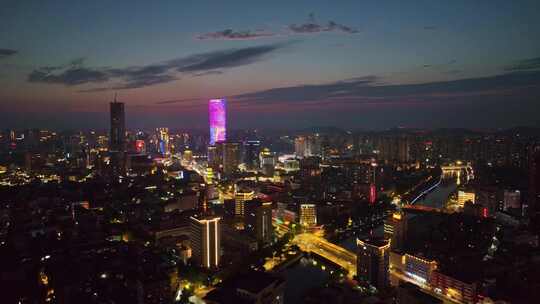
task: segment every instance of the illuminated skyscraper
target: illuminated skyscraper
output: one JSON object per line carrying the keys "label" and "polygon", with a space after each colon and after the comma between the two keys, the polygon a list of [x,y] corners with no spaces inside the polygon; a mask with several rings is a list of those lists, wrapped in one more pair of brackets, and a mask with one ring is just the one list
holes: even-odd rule
{"label": "illuminated skyscraper", "polygon": [[163,155],[167,155],[170,153],[169,146],[169,132],[168,128],[157,128],[156,131],[157,136],[158,140],[158,152]]}
{"label": "illuminated skyscraper", "polygon": [[317,225],[316,206],[313,204],[301,204],[300,207],[300,223],[302,226],[311,227]]}
{"label": "illuminated skyscraper", "polygon": [[223,167],[222,169],[224,174],[227,175],[231,174],[237,171],[240,163],[240,143],[234,142],[223,142],[222,145],[222,155]]}
{"label": "illuminated skyscraper", "polygon": [[387,239],[391,239],[391,249],[403,249],[406,240],[407,232],[407,219],[405,213],[396,212],[390,217],[389,217],[384,220],[384,237]]}
{"label": "illuminated skyscraper", "polygon": [[125,155],[126,150],[125,125],[125,118],[124,103],[117,102],[116,95],[114,101],[110,103],[110,128],[109,149],[110,169],[109,173],[113,176],[118,176],[124,173],[125,169]]}
{"label": "illuminated skyscraper", "polygon": [[125,118],[124,103],[117,102],[115,95],[115,100],[110,103],[110,141],[109,150],[112,151],[119,151],[117,152],[125,151]]}
{"label": "illuminated skyscraper", "polygon": [[357,253],[357,275],[359,279],[367,282],[379,289],[383,289],[387,287],[389,283],[389,253],[390,241],[382,239],[357,239],[358,252]]}
{"label": "illuminated skyscraper", "polygon": [[254,196],[254,191],[250,189],[241,189],[236,192],[235,197],[235,215],[238,216],[243,217],[245,214],[245,204],[250,201],[253,200]]}
{"label": "illuminated skyscraper", "polygon": [[273,237],[272,214],[272,202],[265,202],[255,200],[248,202],[245,206],[245,221],[247,225],[247,230],[253,232],[255,237],[260,244],[268,244],[272,242]]}
{"label": "illuminated skyscraper", "polygon": [[276,162],[276,158],[275,153],[272,153],[268,148],[264,148],[260,153],[259,156],[260,162],[260,166],[264,175],[269,176],[273,176]]}
{"label": "illuminated skyscraper", "polygon": [[473,191],[469,191],[459,190],[458,193],[458,203],[459,207],[464,207],[465,203],[465,202],[470,201],[474,204],[476,202],[475,199],[475,192]]}
{"label": "illuminated skyscraper", "polygon": [[219,171],[220,167],[222,163],[222,148],[221,144],[217,144],[219,145],[212,146],[212,145],[208,146],[207,155],[207,159],[208,167],[212,168],[215,171]]}
{"label": "illuminated skyscraper", "polygon": [[185,162],[190,163],[192,162],[193,158],[193,152],[190,150],[185,150],[183,153],[183,157],[182,157]]}
{"label": "illuminated skyscraper", "polygon": [[297,157],[302,158],[306,156],[307,148],[307,142],[306,137],[302,136],[298,136],[300,137],[295,138],[295,153]]}
{"label": "illuminated skyscraper", "polygon": [[221,142],[226,140],[226,99],[211,99],[209,102],[209,115],[210,137],[210,145],[215,145],[216,142]]}
{"label": "illuminated skyscraper", "polygon": [[244,142],[244,162],[246,166],[249,170],[252,170],[258,167],[259,161],[258,161],[260,146],[260,141],[256,140],[251,140]]}
{"label": "illuminated skyscraper", "polygon": [[221,235],[219,217],[203,217],[201,218],[191,217],[191,238],[192,256],[195,262],[206,268],[218,268],[220,260]]}

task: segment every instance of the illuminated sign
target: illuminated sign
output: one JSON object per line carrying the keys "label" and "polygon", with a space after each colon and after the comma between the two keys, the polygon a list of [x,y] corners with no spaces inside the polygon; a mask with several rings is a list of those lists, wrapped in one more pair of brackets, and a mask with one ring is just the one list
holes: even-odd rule
{"label": "illuminated sign", "polygon": [[369,199],[370,204],[374,204],[376,200],[376,188],[374,184],[370,184],[370,188]]}

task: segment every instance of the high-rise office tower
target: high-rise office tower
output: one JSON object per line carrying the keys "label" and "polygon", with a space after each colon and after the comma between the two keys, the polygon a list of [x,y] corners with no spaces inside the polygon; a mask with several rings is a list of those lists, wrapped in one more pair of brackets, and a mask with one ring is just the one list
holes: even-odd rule
{"label": "high-rise office tower", "polygon": [[359,280],[365,281],[379,289],[383,289],[387,287],[389,283],[389,257],[390,241],[388,240],[378,238],[376,239],[371,239],[357,239],[357,245],[358,249],[357,256],[357,275]]}
{"label": "high-rise office tower", "polygon": [[222,142],[222,149],[223,155],[222,159],[223,163],[223,167],[222,170],[225,175],[231,174],[237,171],[240,163],[240,144],[236,142]]}
{"label": "high-rise office tower", "polygon": [[406,163],[410,161],[411,159],[411,141],[409,137],[399,137],[397,140],[398,146],[397,153],[397,157],[398,161],[402,163]]}
{"label": "high-rise office tower", "polygon": [[247,230],[254,232],[255,237],[260,244],[266,245],[271,243],[273,239],[272,212],[272,202],[264,202],[255,200],[247,203],[245,207],[246,219]]}
{"label": "high-rise office tower", "polygon": [[391,249],[403,249],[406,240],[407,232],[407,219],[405,214],[400,212],[396,212],[391,216],[384,220],[384,235],[385,239],[391,239]]}
{"label": "high-rise office tower", "polygon": [[157,149],[159,153],[163,155],[167,155],[170,153],[169,146],[169,129],[167,128],[158,128],[156,129],[157,141],[157,145],[158,143]]}
{"label": "high-rise office tower", "polygon": [[245,142],[244,143],[244,162],[246,166],[247,169],[251,170],[256,169],[259,165],[259,160],[258,162],[260,147],[260,141],[256,140],[250,140]]}
{"label": "high-rise office tower", "polygon": [[272,153],[268,148],[264,148],[260,153],[259,156],[260,162],[260,166],[264,175],[269,176],[273,176],[276,163],[276,157],[275,153]]}
{"label": "high-rise office tower", "polygon": [[210,135],[210,139],[209,144],[214,146],[216,142],[221,142],[226,140],[226,99],[211,99],[209,102],[209,117]]}
{"label": "high-rise office tower", "polygon": [[246,203],[254,199],[254,191],[250,189],[239,189],[235,194],[235,216],[243,217],[245,214],[245,207]]}
{"label": "high-rise office tower", "polygon": [[295,155],[298,157],[302,158],[306,156],[307,156],[307,141],[306,137],[302,136],[298,136],[300,137],[295,138],[295,143],[294,141],[295,147]]}
{"label": "high-rise office tower", "polygon": [[314,204],[301,204],[300,207],[300,223],[302,226],[309,227],[315,226],[317,224],[316,207]]}
{"label": "high-rise office tower", "polygon": [[192,256],[195,262],[206,268],[217,268],[220,262],[221,242],[220,217],[209,216],[207,217],[190,217],[191,223],[191,242]]}
{"label": "high-rise office tower", "polygon": [[213,146],[211,145],[207,147],[207,161],[208,167],[213,169],[213,171],[217,171],[219,170],[222,163],[222,149],[221,142],[220,144]]}
{"label": "high-rise office tower", "polygon": [[307,147],[306,156],[322,156],[322,141],[323,139],[318,135],[320,134],[314,134],[316,135],[309,136],[307,139]]}
{"label": "high-rise office tower", "polygon": [[272,202],[262,202],[256,211],[256,223],[255,227],[256,237],[259,241],[265,244],[271,243],[273,238],[272,211]]}
{"label": "high-rise office tower", "polygon": [[114,101],[110,103],[110,141],[109,150],[112,151],[122,152],[125,151],[125,118],[124,103],[117,102],[116,95]]}
{"label": "high-rise office tower", "polygon": [[40,130],[38,129],[28,129],[24,131],[24,144],[26,151],[31,151],[35,150],[38,146],[40,139]]}

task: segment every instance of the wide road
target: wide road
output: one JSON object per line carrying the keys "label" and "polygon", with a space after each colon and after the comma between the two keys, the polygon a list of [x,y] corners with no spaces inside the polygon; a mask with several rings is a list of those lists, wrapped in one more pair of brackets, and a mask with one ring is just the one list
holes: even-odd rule
{"label": "wide road", "polygon": [[319,236],[309,233],[303,233],[295,236],[291,243],[298,246],[302,251],[314,253],[338,265],[348,271],[348,275],[351,279],[356,273],[356,255],[353,253],[339,246],[329,242],[325,239]]}

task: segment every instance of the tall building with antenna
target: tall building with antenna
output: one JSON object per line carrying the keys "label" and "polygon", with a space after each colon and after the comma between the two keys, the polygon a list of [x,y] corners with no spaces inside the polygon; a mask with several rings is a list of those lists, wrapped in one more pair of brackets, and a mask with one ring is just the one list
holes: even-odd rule
{"label": "tall building with antenna", "polygon": [[126,148],[125,141],[125,118],[124,103],[117,101],[117,97],[115,93],[114,101],[110,103],[110,129],[109,150],[117,152],[124,152]]}

